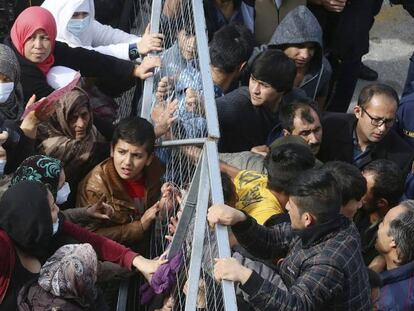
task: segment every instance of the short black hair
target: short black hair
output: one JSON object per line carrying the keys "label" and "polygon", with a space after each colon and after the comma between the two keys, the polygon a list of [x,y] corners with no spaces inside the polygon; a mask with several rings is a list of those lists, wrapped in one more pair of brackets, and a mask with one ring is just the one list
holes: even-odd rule
{"label": "short black hair", "polygon": [[399,202],[403,194],[404,190],[405,177],[403,175],[402,171],[397,164],[392,161],[384,159],[379,159],[370,163],[363,168],[363,172],[370,173],[374,174],[374,183],[372,191],[373,195],[373,200],[375,202],[382,198],[387,200],[390,208],[396,206]]}
{"label": "short black hair", "polygon": [[120,139],[130,144],[140,146],[145,146],[146,151],[150,154],[153,153],[156,139],[153,125],[145,119],[138,117],[127,117],[129,118],[122,119],[116,126],[113,134],[111,143],[113,148]]}
{"label": "short black hair", "polygon": [[317,103],[309,98],[298,98],[290,102],[282,103],[282,104],[279,110],[279,119],[281,127],[291,132],[294,130],[294,119],[298,110],[302,111],[301,112],[300,118],[305,120],[309,123],[313,123],[315,121],[311,114],[312,109],[318,116],[321,120]]}
{"label": "short black hair", "polygon": [[224,203],[233,207],[236,207],[232,205],[234,204],[238,201],[238,197],[235,186],[232,180],[228,174],[223,172],[221,172],[222,189],[223,191]]}
{"label": "short black hair", "polygon": [[209,46],[211,65],[226,73],[234,72],[243,62],[247,62],[253,52],[254,44],[254,37],[250,30],[245,27],[245,26],[237,24],[230,24],[224,26],[217,31],[210,42]]}
{"label": "short black hair", "polygon": [[375,83],[366,86],[362,89],[359,95],[357,105],[363,108],[366,108],[368,104],[371,100],[374,95],[383,95],[387,96],[395,101],[397,106],[399,105],[399,98],[397,93],[394,88],[388,85],[380,83]]}
{"label": "short black hair", "polygon": [[271,149],[265,158],[264,163],[266,170],[267,168],[268,182],[268,188],[278,192],[287,192],[288,188],[288,183],[303,171],[312,168],[315,163],[315,158],[308,146],[294,143],[287,143]]}
{"label": "short black hair", "polygon": [[318,224],[327,222],[339,214],[342,200],[340,191],[335,179],[328,170],[314,169],[310,169],[300,174],[290,183],[289,192],[290,197],[293,199],[301,214],[307,212],[315,217]]}
{"label": "short black hair", "polygon": [[346,205],[350,201],[354,199],[358,201],[363,197],[367,190],[367,185],[366,180],[363,176],[360,170],[355,166],[349,163],[344,162],[340,161],[332,161],[327,163],[322,167],[328,170],[336,180],[338,186],[341,193],[342,199],[342,206]]}
{"label": "short black hair", "polygon": [[254,60],[251,66],[251,75],[256,79],[269,84],[279,92],[289,92],[293,87],[294,80],[296,76],[296,66],[294,62],[280,50],[269,49],[260,53]]}

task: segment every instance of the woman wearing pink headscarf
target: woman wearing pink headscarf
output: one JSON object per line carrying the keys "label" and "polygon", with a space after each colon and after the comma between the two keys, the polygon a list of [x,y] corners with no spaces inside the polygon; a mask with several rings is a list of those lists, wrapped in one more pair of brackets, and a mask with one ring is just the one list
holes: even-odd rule
{"label": "woman wearing pink headscarf", "polygon": [[67,44],[56,41],[57,30],[55,21],[51,13],[47,10],[43,8],[34,6],[26,9],[18,16],[11,30],[10,38],[5,38],[5,44],[11,47],[16,54],[21,67],[21,82],[25,99],[28,100],[34,93],[38,99],[51,93],[54,89],[47,84],[46,75],[52,66],[64,66],[80,71],[82,76],[87,77],[95,77],[124,83],[125,90],[132,86],[134,76],[144,80],[151,75],[154,67],[160,66],[160,59],[157,57],[146,57],[140,65],[81,48],[71,48]]}

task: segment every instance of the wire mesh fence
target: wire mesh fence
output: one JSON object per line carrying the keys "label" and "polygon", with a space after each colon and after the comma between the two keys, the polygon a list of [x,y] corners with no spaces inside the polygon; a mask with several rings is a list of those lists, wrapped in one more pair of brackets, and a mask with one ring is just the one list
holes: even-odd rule
{"label": "wire mesh fence", "polygon": [[[127,25],[126,27],[129,32],[138,36],[142,36],[151,19],[151,12],[152,0],[129,0],[125,2],[122,17]],[[140,94],[144,85],[141,81],[137,81],[138,85],[125,92],[119,97],[115,99],[115,100],[118,105],[118,115],[115,122],[116,122],[125,117],[133,115],[138,115],[140,110]]]}
{"label": "wire mesh fence", "polygon": [[[164,187],[169,187],[174,194],[173,199],[158,217],[155,223],[151,241],[151,256],[156,257],[167,251],[170,260],[176,256],[180,256],[181,266],[175,277],[175,284],[170,293],[163,297],[164,302],[173,305],[173,310],[194,310],[198,309],[222,311],[237,310],[233,283],[224,281],[218,284],[214,279],[213,272],[214,258],[226,256],[230,256],[227,227],[217,226],[213,231],[206,222],[207,208],[213,203],[222,203],[223,201],[216,143],[219,133],[213,86],[210,72],[208,47],[202,0],[140,0],[134,2],[134,19],[133,29],[142,31],[150,21],[152,32],[160,32],[164,35],[163,50],[159,55],[162,60],[162,66],[154,72],[153,76],[145,81],[142,98],[138,99],[135,93],[126,94],[118,101],[124,109],[120,111],[120,117],[124,116],[135,110],[140,112],[141,116],[150,120],[156,125],[159,118],[166,112],[170,114],[171,126],[158,141],[157,156],[165,164]],[[172,241],[166,240],[165,235],[172,236]]]}

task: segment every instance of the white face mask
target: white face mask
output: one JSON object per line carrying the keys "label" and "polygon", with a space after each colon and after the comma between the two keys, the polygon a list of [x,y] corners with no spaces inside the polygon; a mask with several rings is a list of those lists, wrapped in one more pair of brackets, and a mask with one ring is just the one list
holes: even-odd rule
{"label": "white face mask", "polygon": [[73,34],[73,35],[77,36],[79,35],[87,29],[90,23],[90,16],[88,16],[82,19],[73,19],[73,18],[69,20],[67,26],[67,30]]}
{"label": "white face mask", "polygon": [[56,198],[56,204],[62,204],[66,202],[71,191],[70,188],[69,184],[66,181],[63,186],[58,190]]}
{"label": "white face mask", "polygon": [[5,103],[14,89],[14,83],[12,82],[7,82],[5,83],[0,83],[0,103]]}
{"label": "white face mask", "polygon": [[57,232],[59,228],[59,217],[55,223],[53,223],[53,234],[54,236]]}

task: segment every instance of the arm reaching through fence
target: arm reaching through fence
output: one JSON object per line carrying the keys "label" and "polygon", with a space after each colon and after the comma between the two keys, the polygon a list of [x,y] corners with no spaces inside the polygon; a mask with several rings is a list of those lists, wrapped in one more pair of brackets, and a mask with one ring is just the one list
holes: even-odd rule
{"label": "arm reaching through fence", "polygon": [[153,75],[153,71],[156,67],[160,67],[161,65],[161,61],[160,57],[150,56],[152,57],[149,56],[145,57],[140,65],[135,65],[133,73],[134,76],[140,78],[141,80],[145,80]]}

